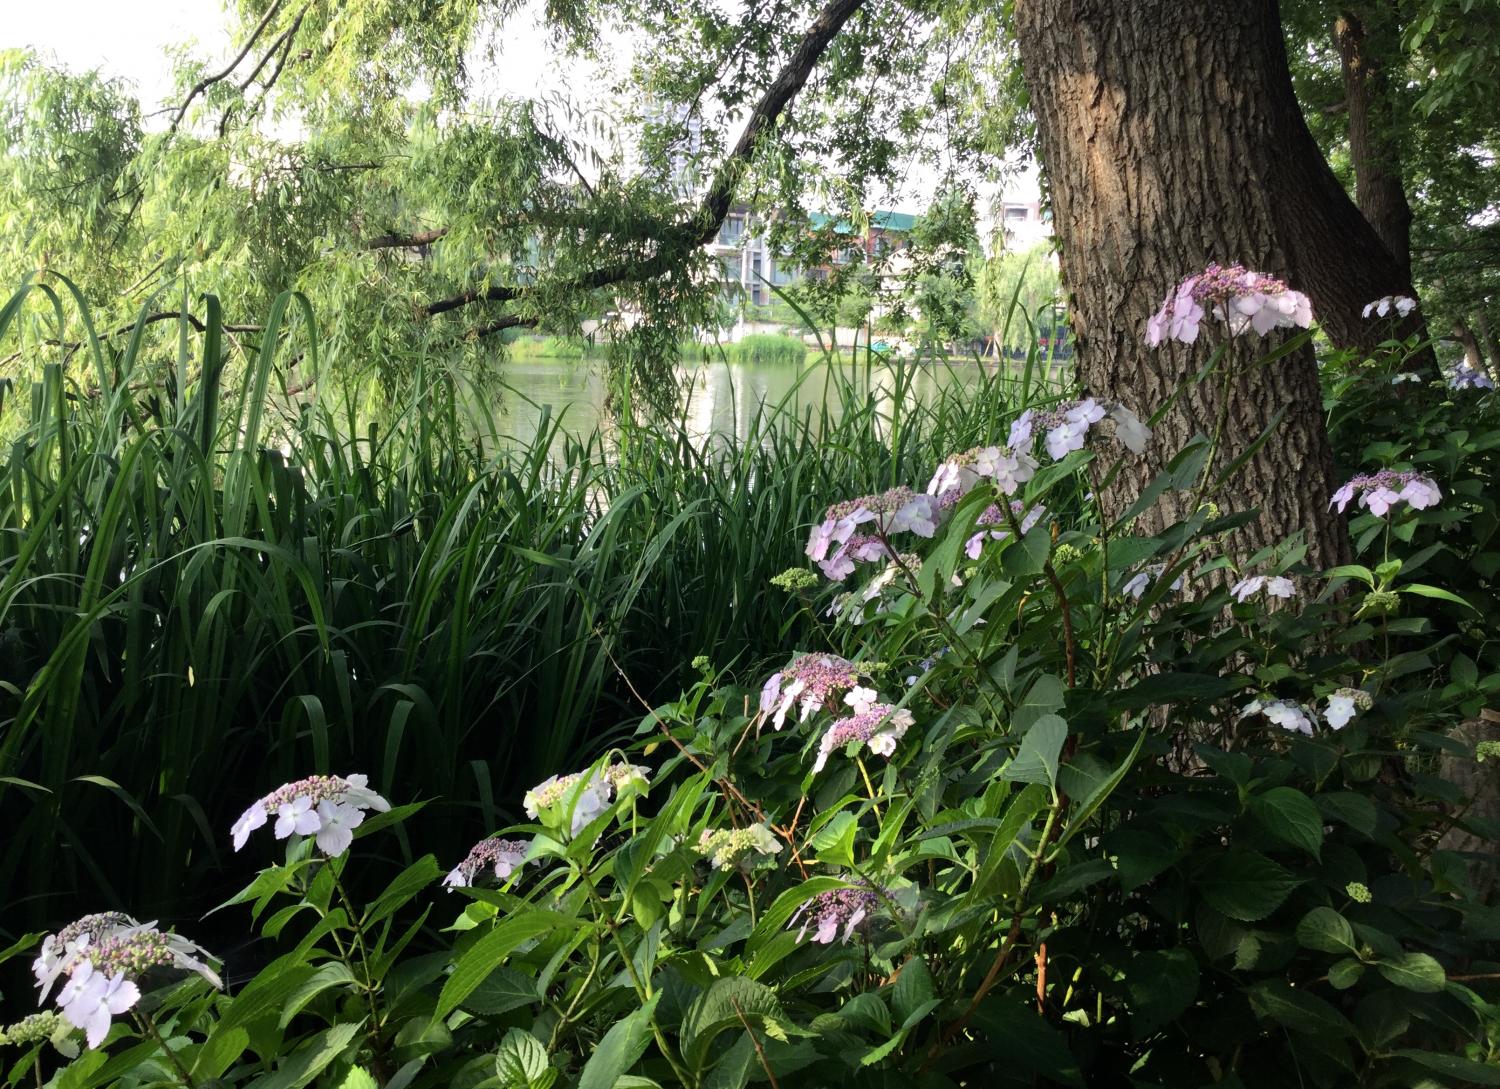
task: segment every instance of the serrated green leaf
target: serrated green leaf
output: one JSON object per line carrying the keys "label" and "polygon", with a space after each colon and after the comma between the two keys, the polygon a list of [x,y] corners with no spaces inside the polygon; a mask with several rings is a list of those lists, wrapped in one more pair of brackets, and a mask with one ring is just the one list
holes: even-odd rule
{"label": "serrated green leaf", "polygon": [[1281,866],[1262,854],[1241,850],[1230,850],[1220,854],[1199,871],[1197,884],[1201,895],[1210,906],[1228,918],[1249,922],[1257,921],[1272,913],[1301,882]]}
{"label": "serrated green leaf", "polygon": [[1316,858],[1320,856],[1323,839],[1323,820],[1317,808],[1305,794],[1293,787],[1277,787],[1252,797],[1249,809],[1260,824],[1280,840],[1307,852]]}

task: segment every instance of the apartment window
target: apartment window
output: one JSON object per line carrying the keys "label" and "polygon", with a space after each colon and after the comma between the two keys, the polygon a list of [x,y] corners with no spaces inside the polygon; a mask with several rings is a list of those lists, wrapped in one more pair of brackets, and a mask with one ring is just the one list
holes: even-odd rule
{"label": "apartment window", "polygon": [[719,244],[732,245],[737,244],[739,240],[744,234],[745,220],[743,216],[733,215],[726,218],[721,225],[718,237]]}
{"label": "apartment window", "polygon": [[722,255],[719,259],[724,279],[738,283],[741,279],[741,260],[738,254]]}
{"label": "apartment window", "polygon": [[1023,222],[1029,220],[1029,210],[1026,206],[1018,205],[1009,205],[1004,208],[1004,219],[1008,222]]}

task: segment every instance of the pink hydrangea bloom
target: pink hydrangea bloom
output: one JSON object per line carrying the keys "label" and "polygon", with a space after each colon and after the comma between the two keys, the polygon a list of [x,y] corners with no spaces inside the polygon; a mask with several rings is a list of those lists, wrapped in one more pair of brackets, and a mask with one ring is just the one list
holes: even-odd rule
{"label": "pink hydrangea bloom", "polygon": [[811,929],[813,942],[829,945],[836,940],[847,942],[881,905],[880,895],[867,886],[830,890],[817,894],[798,908],[789,919],[788,927],[801,923],[796,940],[801,941]]}
{"label": "pink hydrangea bloom", "polygon": [[1252,331],[1262,336],[1277,328],[1310,327],[1312,320],[1311,302],[1305,294],[1292,290],[1279,278],[1248,270],[1239,264],[1224,266],[1215,263],[1178,284],[1147,323],[1145,340],[1153,348],[1170,339],[1191,345],[1197,338],[1200,324],[1208,313],[1227,323],[1232,336]]}
{"label": "pink hydrangea bloom", "polygon": [[1484,389],[1491,390],[1495,389],[1495,384],[1488,374],[1467,364],[1460,364],[1453,372],[1449,380],[1450,388],[1454,390],[1473,389]]}
{"label": "pink hydrangea bloom", "polygon": [[[994,526],[999,528],[979,530],[966,541],[965,550],[970,560],[978,560],[987,540],[1001,541],[1010,536],[1010,526],[1001,507],[992,504],[981,513],[977,521],[978,526]],[[1039,505],[1027,511],[1023,502],[1019,500],[1011,500],[1010,509],[1019,519],[1022,534],[1028,533],[1046,514],[1046,509]]]}
{"label": "pink hydrangea bloom", "polygon": [[524,865],[529,846],[527,841],[489,837],[478,842],[467,855],[444,879],[442,883],[448,889],[475,886],[478,878],[487,872],[492,873],[497,880],[504,881]]}
{"label": "pink hydrangea bloom", "polygon": [[1376,473],[1356,475],[1333,494],[1330,505],[1342,512],[1358,494],[1360,505],[1378,516],[1384,516],[1399,503],[1404,502],[1414,509],[1420,510],[1435,505],[1441,498],[1441,490],[1431,478],[1413,471],[1382,470]]}
{"label": "pink hydrangea bloom", "polygon": [[[1129,596],[1136,600],[1140,599],[1151,585],[1164,574],[1166,565],[1161,563],[1147,565],[1121,586],[1121,593]],[[1180,590],[1183,585],[1183,578],[1180,574],[1171,585],[1171,589]]]}
{"label": "pink hydrangea bloom", "polygon": [[1134,453],[1144,452],[1152,433],[1132,410],[1117,402],[1102,402],[1090,396],[1082,399],[1063,402],[1046,411],[1028,409],[1013,422],[1009,438],[1012,447],[1018,450],[1028,448],[1037,429],[1045,432],[1045,446],[1050,456],[1056,460],[1075,450],[1082,449],[1093,425],[1107,418],[1114,422],[1114,436]]}
{"label": "pink hydrangea bloom", "polygon": [[1296,588],[1292,580],[1283,576],[1275,576],[1255,575],[1241,580],[1231,587],[1231,593],[1239,603],[1243,603],[1261,590],[1265,591],[1266,596],[1287,599],[1296,595]]}
{"label": "pink hydrangea bloom", "polygon": [[1397,314],[1403,318],[1410,314],[1416,307],[1416,300],[1407,296],[1384,296],[1366,305],[1362,312],[1363,317],[1369,318],[1373,315],[1381,317],[1385,317],[1394,309]]}
{"label": "pink hydrangea bloom", "polygon": [[875,701],[875,693],[867,689],[856,689],[849,702],[855,713],[834,722],[823,735],[812,770],[815,774],[823,770],[830,755],[838,748],[851,742],[863,742],[871,752],[888,757],[894,753],[896,744],[915,721],[908,710]]}
{"label": "pink hydrangea bloom", "polygon": [[769,716],[775,729],[782,729],[788,712],[794,705],[799,708],[799,721],[805,721],[818,711],[835,709],[840,695],[859,686],[858,671],[852,662],[832,654],[805,654],[796,658],[782,670],[772,675],[763,686],[759,705],[762,716]]}
{"label": "pink hydrangea bloom", "polygon": [[873,522],[876,534],[887,535],[909,531],[923,537],[931,537],[935,532],[939,509],[936,499],[930,495],[915,493],[908,487],[897,487],[878,494],[864,496],[832,505],[827,510],[822,521],[813,527],[805,552],[810,559],[820,562],[828,557],[830,549],[848,541],[858,527]]}

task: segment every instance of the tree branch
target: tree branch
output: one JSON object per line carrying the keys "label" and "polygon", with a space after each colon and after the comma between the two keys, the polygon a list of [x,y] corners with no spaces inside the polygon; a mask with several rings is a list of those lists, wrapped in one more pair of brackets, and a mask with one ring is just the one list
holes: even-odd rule
{"label": "tree branch", "polygon": [[[607,265],[570,280],[565,286],[585,292],[627,281],[649,279],[666,271],[686,253],[713,240],[728,213],[737,186],[751,160],[758,141],[774,127],[784,110],[806,83],[832,40],[866,0],[830,0],[812,23],[778,75],[758,101],[733,148],[721,164],[696,211],[688,219],[662,225],[656,236],[659,244],[651,257]],[[519,287],[496,285],[482,290],[473,290],[429,302],[419,313],[424,318],[481,302],[511,302],[521,295]]]}
{"label": "tree branch", "polygon": [[217,73],[202,78],[193,87],[177,110],[169,128],[169,133],[175,133],[193,101],[211,86],[228,78],[251,51],[255,43],[265,31],[281,8],[281,0],[273,0],[266,13],[254,29],[240,51],[226,67]]}
{"label": "tree branch", "polygon": [[407,236],[392,234],[381,235],[368,239],[361,247],[366,250],[376,250],[390,248],[417,248],[429,245],[445,237],[450,232],[448,227],[418,232]]}

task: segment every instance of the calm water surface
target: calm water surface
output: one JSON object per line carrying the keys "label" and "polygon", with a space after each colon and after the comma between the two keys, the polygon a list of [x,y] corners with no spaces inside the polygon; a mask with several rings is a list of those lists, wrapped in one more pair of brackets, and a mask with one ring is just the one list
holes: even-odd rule
{"label": "calm water surface", "polygon": [[[894,391],[904,382],[906,403],[931,401],[940,389],[953,383],[973,385],[981,373],[977,364],[831,363],[818,360],[800,367],[794,364],[751,364],[718,362],[679,369],[684,382],[683,417],[691,434],[702,440],[714,435],[748,439],[753,419],[762,406],[782,405],[803,417],[811,412],[815,422],[825,405],[837,413],[844,403],[842,384],[847,381],[862,401],[874,398],[879,415],[888,419],[896,407]],[[563,431],[574,436],[587,435],[599,426],[609,427],[603,364],[593,361],[511,360],[504,364],[505,389],[498,403],[490,405],[498,432],[509,443],[528,446],[536,436],[545,409],[562,421]]]}

